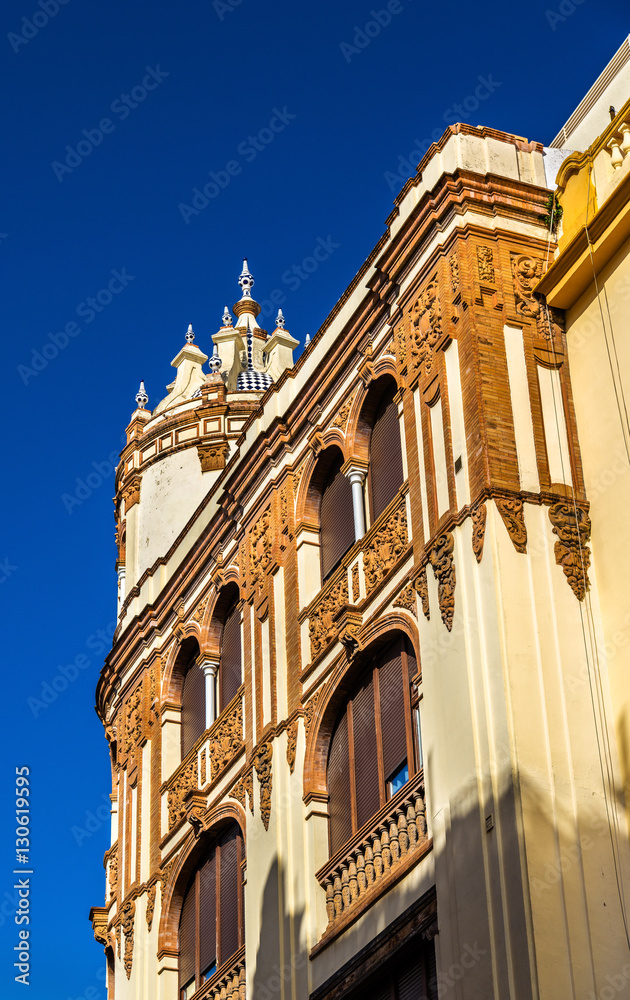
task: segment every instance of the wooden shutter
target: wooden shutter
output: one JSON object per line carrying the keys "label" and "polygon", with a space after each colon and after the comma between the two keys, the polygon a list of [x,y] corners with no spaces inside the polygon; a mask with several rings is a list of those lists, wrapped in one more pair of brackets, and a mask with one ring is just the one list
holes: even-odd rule
{"label": "wooden shutter", "polygon": [[221,838],[219,843],[220,871],[220,964],[224,963],[239,949],[239,908],[240,874],[238,859],[239,855],[238,844],[240,833],[236,824],[232,824],[229,829]]}
{"label": "wooden shutter", "polygon": [[224,709],[236,694],[241,684],[242,677],[241,636],[240,612],[237,598],[228,612],[223,628],[221,647],[221,655],[219,675],[220,699],[220,711]]}
{"label": "wooden shutter", "polygon": [[331,857],[349,839],[352,833],[349,748],[347,715],[345,711],[337,725],[331,741],[328,764],[328,772],[330,847]]}
{"label": "wooden shutter", "polygon": [[201,669],[193,661],[188,669],[183,682],[181,722],[181,747],[182,759],[184,758],[205,730],[205,678]]}
{"label": "wooden shutter", "polygon": [[[384,776],[386,782],[407,757],[406,715],[403,682],[403,673],[400,643],[396,643],[385,652],[379,670],[380,707]],[[411,762],[408,762],[411,775]]]}
{"label": "wooden shutter", "polygon": [[356,798],[357,829],[361,828],[380,808],[380,788],[378,762],[377,738],[375,724],[374,687],[372,673],[352,700],[352,721]]}
{"label": "wooden shutter", "polygon": [[200,974],[204,973],[217,959],[217,933],[216,878],[216,853],[213,849],[211,856],[206,861],[199,871],[199,937],[200,959]]}
{"label": "wooden shutter", "polygon": [[322,579],[326,579],[334,569],[344,554],[355,542],[351,483],[341,471],[342,455],[338,459],[333,465],[329,473],[322,495],[320,511],[320,536]]}
{"label": "wooden shutter", "polygon": [[385,395],[378,408],[372,430],[370,441],[369,489],[370,493],[372,523],[376,520],[393,499],[404,480],[399,422],[397,404],[392,400],[396,390],[393,386]]}
{"label": "wooden shutter", "polygon": [[185,895],[180,918],[179,931],[179,984],[180,990],[195,977],[196,917],[196,874],[191,881]]}

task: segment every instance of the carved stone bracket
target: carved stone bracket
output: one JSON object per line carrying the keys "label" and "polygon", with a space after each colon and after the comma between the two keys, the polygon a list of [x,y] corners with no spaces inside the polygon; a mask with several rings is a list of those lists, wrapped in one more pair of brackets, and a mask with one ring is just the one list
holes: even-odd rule
{"label": "carved stone bracket", "polygon": [[227,458],[229,451],[229,445],[226,439],[205,441],[197,445],[197,449],[202,472],[216,471],[225,468]]}
{"label": "carved stone bracket", "polygon": [[527,532],[525,522],[523,502],[520,498],[508,498],[496,497],[495,502],[498,510],[503,520],[509,535],[517,551],[522,554],[526,553],[527,547]]}
{"label": "carved stone bracket", "polygon": [[146,913],[146,918],[148,930],[151,931],[154,913],[156,897],[156,891],[157,887],[155,881],[148,886],[147,892]]}
{"label": "carved stone bracket", "polygon": [[581,508],[567,501],[554,503],[549,509],[549,515],[553,528],[553,533],[559,537],[554,546],[554,551],[557,565],[561,565],[573,592],[580,601],[584,599],[586,591],[590,588],[588,573],[590,562],[590,551],[586,544],[590,540],[591,526],[589,515]]}
{"label": "carved stone bracket", "polygon": [[438,584],[438,599],[442,619],[449,632],[452,630],[454,613],[454,597],[456,581],[455,567],[453,558],[454,542],[453,535],[447,531],[439,536],[429,554],[429,559],[433,568]]}
{"label": "carved stone bracket", "polygon": [[121,912],[121,923],[125,939],[124,960],[124,966],[128,980],[131,976],[133,953],[134,932],[135,910],[135,901],[132,899],[127,899],[123,905]]}
{"label": "carved stone bracket", "polygon": [[90,911],[90,917],[92,924],[94,936],[96,941],[102,944],[105,948],[110,944],[108,932],[108,910],[104,907],[93,907]]}
{"label": "carved stone bracket", "polygon": [[483,552],[487,511],[485,504],[481,503],[472,510],[472,546],[477,562],[480,563],[482,558]]}
{"label": "carved stone bracket", "polygon": [[299,722],[299,716],[290,721],[286,729],[287,735],[287,740],[286,757],[291,775],[294,771],[296,756],[298,730]]}
{"label": "carved stone bracket", "polygon": [[344,647],[349,658],[352,659],[362,647],[362,643],[359,639],[359,632],[362,625],[362,616],[360,612],[354,611],[345,606],[336,617],[339,629],[338,634],[338,640]]}
{"label": "carved stone bracket", "polygon": [[428,621],[430,618],[430,610],[426,567],[426,563],[420,567],[413,580],[414,588],[420,597],[423,612]]}
{"label": "carved stone bracket", "polygon": [[140,501],[141,481],[141,476],[137,473],[132,473],[126,480],[122,488],[121,493],[125,506],[125,516],[132,507]]}
{"label": "carved stone bracket", "polygon": [[273,749],[271,742],[261,745],[256,752],[254,759],[254,764],[259,782],[260,800],[260,811],[265,830],[268,830],[270,820],[271,810],[272,776],[272,767],[271,763],[272,759]]}

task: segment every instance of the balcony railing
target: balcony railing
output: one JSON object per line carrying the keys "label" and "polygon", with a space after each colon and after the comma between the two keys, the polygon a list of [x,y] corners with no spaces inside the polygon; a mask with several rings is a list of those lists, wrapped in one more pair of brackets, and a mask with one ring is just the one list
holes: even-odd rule
{"label": "balcony railing", "polygon": [[424,776],[421,770],[371,819],[369,826],[364,826],[317,874],[317,879],[325,891],[329,931],[356,906],[377,897],[398,874],[402,874],[425,850],[428,844],[424,792]]}
{"label": "balcony railing", "polygon": [[188,792],[201,790],[216,779],[243,748],[243,687],[219,717],[197,742],[166,783],[168,802],[169,832],[186,816],[185,798]]}
{"label": "balcony railing", "polygon": [[193,1000],[246,1000],[245,946],[244,945],[194,994]]}

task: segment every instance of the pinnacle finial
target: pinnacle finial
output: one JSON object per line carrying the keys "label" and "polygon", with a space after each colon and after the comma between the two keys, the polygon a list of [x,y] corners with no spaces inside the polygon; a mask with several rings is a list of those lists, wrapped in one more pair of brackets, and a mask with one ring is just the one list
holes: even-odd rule
{"label": "pinnacle finial", "polygon": [[222,318],[223,327],[232,327],[233,323],[232,317],[227,305],[226,304]]}
{"label": "pinnacle finial", "polygon": [[239,278],[238,282],[242,290],[242,298],[251,298],[251,290],[254,284],[254,279],[248,268],[248,261],[246,257],[243,261],[243,269]]}
{"label": "pinnacle finial", "polygon": [[190,323],[188,329],[185,335],[185,339],[188,344],[193,344],[195,336],[192,325]]}
{"label": "pinnacle finial", "polygon": [[276,327],[281,329],[285,329],[285,318],[283,312],[281,308],[279,308],[278,313],[276,320]]}
{"label": "pinnacle finial", "polygon": [[310,333],[307,332],[305,339],[305,347],[309,345],[311,341]]}
{"label": "pinnacle finial", "polygon": [[139,409],[144,409],[148,401],[148,396],[145,389],[145,382],[141,380],[139,390],[135,397],[136,402]]}

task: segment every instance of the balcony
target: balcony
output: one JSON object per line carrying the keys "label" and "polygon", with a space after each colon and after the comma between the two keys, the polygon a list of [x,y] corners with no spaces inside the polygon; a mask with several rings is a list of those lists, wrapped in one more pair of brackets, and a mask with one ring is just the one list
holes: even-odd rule
{"label": "balcony", "polygon": [[215,722],[200,738],[162,788],[162,794],[166,791],[168,798],[168,830],[169,834],[186,816],[185,800],[188,793],[200,791],[217,779],[243,748],[243,686]]}
{"label": "balcony", "polygon": [[316,877],[326,895],[328,926],[323,938],[313,950],[312,955],[318,951],[333,937],[351,923],[385,891],[397,882],[406,872],[430,850],[432,843],[427,837],[423,771],[419,771],[331,860],[317,872]]}
{"label": "balcony", "polygon": [[192,1000],[245,1000],[246,996],[245,948],[244,944],[194,995]]}

